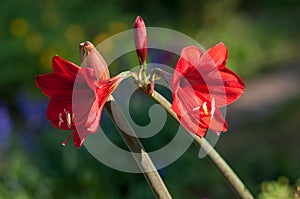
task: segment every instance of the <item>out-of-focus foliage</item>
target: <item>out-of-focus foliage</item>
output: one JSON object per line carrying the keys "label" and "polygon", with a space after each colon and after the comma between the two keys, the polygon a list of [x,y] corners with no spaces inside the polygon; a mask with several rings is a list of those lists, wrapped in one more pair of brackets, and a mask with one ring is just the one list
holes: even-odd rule
{"label": "out-of-focus foliage", "polygon": [[299,194],[300,189],[299,185],[295,187],[290,185],[289,182],[288,178],[284,177],[286,176],[280,176],[277,181],[266,181],[262,183],[262,194],[261,192],[258,196],[258,199],[283,199],[283,198],[287,199],[298,198],[300,197]]}
{"label": "out-of-focus foliage", "polygon": [[45,2],[28,0],[22,0],[1,1],[1,16],[0,33],[1,47],[0,62],[2,69],[0,78],[1,88],[1,93],[9,94],[8,86],[20,87],[20,84],[32,90],[32,80],[37,72],[46,72],[50,70],[51,56],[58,54],[79,64],[78,49],[79,42],[90,40],[96,44],[112,35],[130,28],[136,15],[142,15],[148,26],[157,26],[174,29],[187,34],[207,48],[222,40],[228,46],[230,54],[229,65],[244,76],[253,75],[266,67],[270,67],[279,62],[284,62],[296,56],[300,41],[298,34],[300,27],[296,25],[300,13],[296,11],[300,8],[298,1],[250,2],[240,0],[212,1],[207,2],[199,1],[171,1],[167,3],[160,1],[155,1],[150,4],[145,1],[136,1],[132,0],[124,2],[119,0],[105,1],[62,1],[50,0]]}
{"label": "out-of-focus foliage", "polygon": [[[263,72],[268,72],[298,57],[300,44],[300,1],[294,0],[283,1],[279,0],[254,1],[238,0],[212,1],[174,0],[161,1],[113,0],[74,0],[70,1],[64,0],[11,0],[0,2],[0,62],[1,66],[0,79],[0,199],[58,198],[75,199],[86,198],[90,199],[149,198],[153,196],[142,174],[130,174],[116,171],[103,165],[93,158],[84,148],[76,151],[70,142],[65,149],[58,145],[66,137],[67,133],[53,128],[45,119],[45,111],[48,100],[43,97],[35,86],[34,79],[36,74],[49,72],[51,68],[51,57],[57,54],[79,65],[78,46],[80,42],[88,40],[96,44],[117,33],[132,28],[135,17],[141,15],[148,26],[155,26],[173,29],[184,33],[195,39],[206,48],[223,41],[229,49],[228,65],[247,80]],[[250,121],[236,132],[230,132],[219,140],[217,147],[254,194],[264,199],[277,197],[293,196],[295,189],[291,184],[298,186],[296,181],[299,177],[299,156],[295,155],[299,140],[299,98],[293,102],[279,108],[272,118],[254,124]],[[218,171],[206,158],[198,159],[198,149],[192,145],[189,150],[177,161],[160,171],[171,193],[174,198],[234,198],[234,194]],[[149,140],[144,140],[147,149],[151,151],[169,141],[177,127],[171,120],[163,131]],[[147,124],[145,97],[139,95],[132,99],[133,109],[139,112],[133,114],[141,124]],[[119,145],[124,145],[105,113],[102,119],[104,128],[111,130],[109,138]],[[113,75],[124,69],[116,64],[109,68]],[[284,183],[280,177],[278,181],[265,181],[277,179],[281,175],[287,176],[291,183]]]}

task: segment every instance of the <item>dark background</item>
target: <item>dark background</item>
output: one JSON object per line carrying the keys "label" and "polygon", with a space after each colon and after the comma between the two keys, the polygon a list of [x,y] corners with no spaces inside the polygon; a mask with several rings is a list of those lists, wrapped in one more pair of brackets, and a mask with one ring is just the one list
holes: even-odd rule
{"label": "dark background", "polygon": [[[84,147],[76,151],[70,141],[64,149],[60,144],[68,134],[51,126],[44,116],[48,101],[35,86],[34,81],[35,74],[51,72],[51,57],[57,54],[79,65],[78,45],[83,41],[89,40],[96,44],[109,37],[122,31],[132,28],[135,17],[140,14],[148,25],[173,29],[188,35],[196,40],[206,48],[210,47],[221,41],[229,48],[228,66],[243,78],[247,86],[246,94],[236,103],[229,106],[227,111],[228,115],[229,131],[220,138],[216,147],[237,173],[255,196],[263,199],[292,197],[296,191],[296,186],[300,184],[300,148],[299,144],[300,116],[300,73],[299,69],[300,31],[300,2],[295,0],[283,1],[278,0],[254,1],[238,0],[212,1],[158,1],[116,0],[104,1],[88,0],[84,1],[76,0],[69,1],[49,0],[44,1],[12,0],[0,2],[0,62],[1,66],[0,79],[0,198],[6,199],[53,198],[77,199],[82,198],[155,198],[142,174],[132,174],[120,172],[107,167],[92,157]],[[234,194],[214,165],[207,158],[197,159],[198,149],[193,145],[182,157],[160,172],[174,198],[235,198]],[[139,113],[132,113],[141,120],[136,123],[147,124],[149,117],[139,117],[146,114],[145,104],[154,103],[138,93],[133,100]],[[149,150],[155,148],[157,142],[167,143],[170,137],[170,129],[177,129],[176,125],[170,122],[159,135],[145,143]],[[124,145],[113,128],[105,112],[101,122],[115,134],[115,142]],[[110,68],[112,75],[124,70],[117,66]]]}

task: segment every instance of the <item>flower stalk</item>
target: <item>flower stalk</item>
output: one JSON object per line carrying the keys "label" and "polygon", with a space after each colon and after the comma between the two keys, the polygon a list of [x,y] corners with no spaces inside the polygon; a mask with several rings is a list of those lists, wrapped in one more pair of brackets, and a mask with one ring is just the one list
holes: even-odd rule
{"label": "flower stalk", "polygon": [[141,80],[143,83],[143,85],[147,84],[147,76],[146,71],[147,63],[145,62],[143,63],[142,63],[141,67],[140,71],[141,70],[140,72]]}
{"label": "flower stalk", "polygon": [[[120,133],[127,145],[133,156],[148,182],[151,188],[155,195],[159,199],[170,199],[172,198],[166,186],[160,176],[148,154],[145,150],[137,137],[138,136],[130,136],[135,134],[135,133],[123,114],[112,96],[108,100],[105,105],[105,108],[110,116],[113,122],[122,126],[128,131],[131,132],[126,132],[117,125],[116,127]],[[112,109],[115,113],[113,115]]]}

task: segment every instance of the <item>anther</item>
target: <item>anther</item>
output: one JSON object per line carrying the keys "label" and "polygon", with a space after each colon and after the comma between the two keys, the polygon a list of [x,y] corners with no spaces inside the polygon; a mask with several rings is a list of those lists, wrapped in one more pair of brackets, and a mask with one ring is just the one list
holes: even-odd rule
{"label": "anther", "polygon": [[67,109],[64,109],[66,116],[67,125],[69,129],[71,129],[71,125],[72,121],[71,120],[71,116],[69,112],[67,111],[65,110]]}
{"label": "anther", "polygon": [[209,115],[208,110],[207,104],[205,101],[202,106],[203,110],[205,115]]}
{"label": "anther", "polygon": [[60,113],[59,112],[59,117],[58,126],[61,127],[62,122],[64,122],[62,118],[62,114]]}
{"label": "anther", "polygon": [[72,129],[71,128],[71,117],[69,112],[66,116],[67,124],[68,128]]}

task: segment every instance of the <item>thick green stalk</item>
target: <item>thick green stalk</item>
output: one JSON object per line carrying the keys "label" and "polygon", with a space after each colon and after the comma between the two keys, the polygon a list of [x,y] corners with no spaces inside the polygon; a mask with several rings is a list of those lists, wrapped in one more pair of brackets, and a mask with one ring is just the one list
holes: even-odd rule
{"label": "thick green stalk", "polygon": [[[116,126],[122,137],[123,138],[136,161],[138,165],[143,172],[143,173],[155,195],[159,199],[170,199],[172,198],[168,191],[168,190],[156,169],[153,163],[148,154],[143,147],[136,136],[130,136],[135,134],[135,133],[123,114],[112,96],[110,96],[105,105],[105,108],[110,116],[113,122],[122,126],[122,129],[117,125]],[[113,115],[112,109],[115,113]],[[127,132],[124,131],[125,128]]]}
{"label": "thick green stalk", "polygon": [[[193,138],[197,146],[201,147],[208,156],[221,172],[227,180],[229,183],[239,196],[240,198],[247,199],[253,199],[252,195],[241,180],[228,164],[222,157],[209,143],[205,138],[200,138],[191,133],[192,132],[187,131],[189,135]],[[176,114],[171,108],[171,104],[161,95],[158,92],[154,91],[153,92],[150,96],[158,103],[163,106],[163,107],[172,118],[179,123],[181,123],[180,122]],[[142,90],[148,94],[147,90],[142,89]]]}

